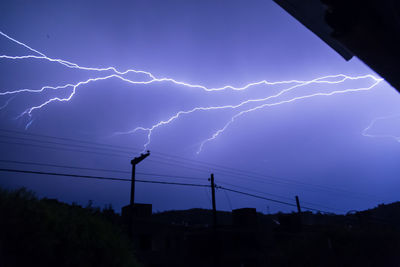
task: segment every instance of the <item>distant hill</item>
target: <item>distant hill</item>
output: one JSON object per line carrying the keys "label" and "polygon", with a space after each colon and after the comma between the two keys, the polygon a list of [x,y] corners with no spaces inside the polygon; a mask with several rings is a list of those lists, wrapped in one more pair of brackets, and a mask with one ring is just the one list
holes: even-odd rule
{"label": "distant hill", "polygon": [[385,204],[381,204],[376,207],[375,208],[364,211],[358,212],[357,214],[361,219],[366,220],[367,220],[378,223],[397,225],[400,227],[400,202],[393,202],[395,203]]}
{"label": "distant hill", "polygon": [[[378,224],[382,223],[399,224],[400,228],[400,201],[388,204],[381,204],[374,208],[363,211],[355,211],[346,215],[326,214],[319,213],[303,212],[303,222],[305,223],[329,225],[339,225],[353,222],[356,224],[361,221],[367,220],[368,222]],[[172,210],[154,213],[152,216],[154,220],[164,223],[169,223],[181,225],[196,226],[206,226],[211,224],[212,220],[212,210],[208,209],[192,208],[194,209],[182,210]],[[281,220],[296,215],[296,213],[283,214],[285,213],[267,214],[257,213],[259,222],[270,225],[272,223],[279,224],[279,220]],[[219,225],[232,225],[233,222],[232,213],[227,211],[217,211],[217,220]]]}

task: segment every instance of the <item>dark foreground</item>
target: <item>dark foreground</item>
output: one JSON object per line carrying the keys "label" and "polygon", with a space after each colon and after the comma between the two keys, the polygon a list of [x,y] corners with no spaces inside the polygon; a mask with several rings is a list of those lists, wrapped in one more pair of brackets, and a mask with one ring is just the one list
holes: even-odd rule
{"label": "dark foreground", "polygon": [[88,206],[71,205],[48,199],[38,199],[24,189],[13,192],[0,191],[0,267],[17,266],[259,266],[383,266],[387,267],[400,266],[400,203],[381,205],[374,209],[346,215],[328,215],[307,213],[263,215],[250,208],[236,210],[232,212],[217,212],[217,226],[212,225],[212,213],[208,210],[195,209],[183,211],[173,211],[151,214],[151,205],[139,205],[124,208],[121,216],[108,207],[102,210]]}
{"label": "dark foreground", "polygon": [[12,192],[0,191],[0,267],[25,266],[51,267],[62,266],[137,266],[130,241],[114,219],[118,218],[111,209],[105,209],[101,211],[90,206],[84,208],[77,205],[70,205],[50,199],[38,199],[30,192],[23,189]]}

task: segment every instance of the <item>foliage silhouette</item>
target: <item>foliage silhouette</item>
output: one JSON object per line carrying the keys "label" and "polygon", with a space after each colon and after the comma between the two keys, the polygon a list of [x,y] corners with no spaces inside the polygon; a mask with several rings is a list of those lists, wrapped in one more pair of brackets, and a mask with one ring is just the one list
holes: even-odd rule
{"label": "foliage silhouette", "polygon": [[118,216],[113,212],[111,207],[107,207],[104,211],[90,206],[83,208],[75,204],[69,205],[53,199],[38,199],[32,192],[22,189],[10,192],[0,189],[0,266],[86,266],[138,266],[132,251],[131,244],[119,226],[112,223],[118,221]]}

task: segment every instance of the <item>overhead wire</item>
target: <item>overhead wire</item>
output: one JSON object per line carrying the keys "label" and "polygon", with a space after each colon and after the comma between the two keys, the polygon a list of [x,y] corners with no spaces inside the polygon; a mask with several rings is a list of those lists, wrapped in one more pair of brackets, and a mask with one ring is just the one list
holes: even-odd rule
{"label": "overhead wire", "polygon": [[[69,169],[84,170],[102,172],[107,172],[120,173],[131,174],[131,172],[127,171],[118,170],[112,169],[92,168],[75,166],[62,165],[45,163],[31,162],[24,161],[8,160],[0,159],[0,162],[5,163],[18,164],[27,165],[40,166],[49,167],[62,168]],[[136,172],[137,175],[140,175],[156,177],[177,178],[182,179],[201,180],[205,180],[205,178],[195,177],[183,176],[175,175],[171,175],[152,173],[140,172]]]}
{"label": "overhead wire", "polygon": [[[284,199],[288,201],[292,200],[292,198],[281,196],[274,194],[268,193],[258,190],[253,189],[246,187],[236,185],[224,182],[218,182],[218,184],[228,185],[229,186],[241,189],[248,191],[270,196],[277,198]],[[306,201],[302,201],[302,203],[308,204],[313,206],[317,206],[322,208],[327,209],[334,211],[345,212],[344,210],[339,209],[326,206],[311,202]]]}
{"label": "overhead wire", "polygon": [[[0,141],[0,143],[15,144],[23,146],[30,146],[43,148],[47,149],[51,149],[68,151],[86,153],[94,154],[98,155],[102,155],[122,157],[124,158],[126,157],[118,154],[115,154],[99,152],[80,150],[64,148],[57,148],[46,146],[39,145],[35,144],[24,143],[6,142]],[[148,161],[171,166],[175,166],[184,167],[187,169],[189,169],[202,172],[207,172],[208,174],[208,170],[204,170],[196,168],[194,168],[186,166],[181,166],[181,165],[163,161],[155,160],[148,160]],[[271,184],[275,185],[277,184],[269,181],[259,181],[248,178],[249,181],[253,181],[260,182],[266,184]],[[238,177],[238,175],[230,175],[229,178],[233,178]],[[356,198],[360,198],[356,196],[354,196],[356,195],[351,195],[351,197]],[[309,188],[306,189],[309,191],[314,191]],[[332,193],[341,194],[338,192],[334,192]],[[313,190],[315,191],[313,192],[319,192],[317,191]],[[284,185],[288,185],[286,184],[284,183]]]}
{"label": "overhead wire", "polygon": [[[298,207],[296,206],[298,205],[287,202],[261,196],[236,190],[227,188],[225,187],[219,186],[218,188],[222,190],[224,190],[235,193],[248,196],[255,198],[261,199],[269,201],[276,203],[282,204],[294,207]],[[317,209],[309,207],[302,206],[303,209],[319,212],[323,212],[330,213],[330,212],[319,209]]]}
{"label": "overhead wire", "polygon": [[[98,155],[109,156],[124,158],[127,158],[128,154],[131,154],[126,152],[122,153],[124,154],[118,152],[112,153],[107,153],[96,151],[91,151],[78,149],[74,149],[61,147],[53,147],[44,145],[28,143],[24,142],[23,143],[19,142],[9,142],[1,141],[0,139],[0,143],[7,144],[32,147],[36,147],[38,148],[56,150],[73,152],[86,153]],[[161,160],[157,160],[151,159],[147,160],[148,162],[152,162],[166,165],[182,167],[188,169],[196,171],[205,172],[209,173],[209,170],[202,169],[190,167],[190,166],[179,164],[168,161],[165,160],[161,158]],[[42,140],[34,140],[34,142],[42,142]],[[73,147],[75,145],[69,145]],[[66,144],[61,144],[64,145],[68,145]],[[99,148],[94,148],[97,149],[101,149]],[[12,138],[14,137],[9,137]]]}
{"label": "overhead wire", "polygon": [[[132,172],[125,171],[105,169],[92,168],[73,166],[62,165],[45,163],[31,162],[24,161],[8,160],[0,159],[0,162],[5,163],[28,165],[47,167],[64,168],[68,169],[81,170],[97,171],[106,172],[110,172],[130,174]],[[184,179],[199,180],[206,180],[198,177],[178,176],[161,174],[151,173],[136,172],[137,176],[138,175],[150,176],[159,178],[160,177]],[[290,199],[288,198],[255,190],[241,186],[234,185],[229,183],[219,182],[219,183],[242,189],[259,193],[266,195],[270,195],[279,198],[283,198]],[[318,204],[310,203],[310,205],[318,206]],[[328,207],[324,207],[333,210],[335,209]],[[231,207],[230,199],[228,199],[230,205]],[[208,194],[207,193],[207,197],[210,198]],[[225,195],[227,193],[224,191]]]}
{"label": "overhead wire", "polygon": [[[359,198],[356,193],[334,188],[295,181],[290,182],[286,179],[263,175],[258,176],[250,175],[247,173],[239,174],[246,171],[240,170],[236,170],[229,167],[222,167],[226,169],[214,169],[215,173],[229,174],[230,178],[235,177],[239,179],[246,179],[250,181],[270,184],[279,185],[294,185],[310,187],[318,187],[322,190],[332,193],[349,194],[353,197]],[[0,129],[0,131],[15,133],[40,137],[51,138],[73,142],[87,143],[88,144],[99,146],[118,147],[118,150],[114,149],[84,146],[80,145],[78,147],[84,147],[89,149],[106,150],[112,151],[116,153],[107,153],[95,151],[80,150],[67,148],[56,148],[59,150],[93,154],[100,155],[113,156],[122,157],[121,153],[127,155],[132,153],[124,150],[128,149],[121,146],[117,146],[86,141],[68,138],[57,137],[37,134],[30,134],[22,132],[9,130]],[[160,164],[182,167],[191,170],[203,172],[209,172],[209,169],[205,170],[199,168],[205,168],[192,163],[189,164],[189,165],[177,160],[170,158],[173,156],[167,156],[168,160],[156,155],[152,155],[160,160],[149,159],[148,161]],[[37,147],[48,149],[56,149],[52,147],[51,147],[34,144],[4,142],[0,140],[0,143],[4,143]],[[42,142],[51,143],[55,145],[70,146],[76,146],[76,144],[62,144],[54,142],[18,137],[18,139],[25,139],[37,142]],[[262,178],[274,178],[274,180],[267,180]],[[194,160],[184,159],[189,162]],[[8,136],[5,138],[17,138]],[[362,198],[367,198],[363,194]],[[204,165],[208,163],[200,163]],[[217,164],[209,164],[213,166]],[[310,191],[310,188],[306,189]],[[235,171],[228,170],[230,169]]]}
{"label": "overhead wire", "polygon": [[231,211],[233,210],[231,201],[226,190],[222,190],[227,200],[229,207]]}
{"label": "overhead wire", "polygon": [[[98,176],[71,174],[64,173],[48,172],[38,171],[26,170],[12,169],[4,168],[0,168],[1,173],[2,172],[12,172],[16,173],[35,174],[45,175],[56,176],[61,176],[78,178],[93,179],[101,180],[122,181],[129,182],[133,181],[131,179],[123,178],[110,177]],[[173,185],[187,186],[202,187],[210,187],[210,185],[203,184],[183,183],[173,182],[169,182],[153,180],[145,180],[135,179],[135,182],[144,183],[164,184]]]}
{"label": "overhead wire", "polygon": [[[4,168],[0,168],[0,172],[9,172],[29,174],[45,175],[54,176],[58,176],[78,178],[91,179],[103,180],[118,181],[131,182],[131,179],[123,178],[112,177],[96,176],[64,173],[52,172],[35,171],[31,170],[25,170]],[[236,190],[220,186],[216,188],[223,190],[252,197],[269,201],[290,206],[295,207],[297,206],[295,204],[270,198],[268,198]],[[169,185],[186,186],[197,187],[210,188],[211,186],[207,184],[180,183],[176,182],[171,182],[152,180],[145,180],[135,179],[135,182],[144,183],[148,183]],[[307,207],[302,207],[305,209],[320,212],[324,210]]]}

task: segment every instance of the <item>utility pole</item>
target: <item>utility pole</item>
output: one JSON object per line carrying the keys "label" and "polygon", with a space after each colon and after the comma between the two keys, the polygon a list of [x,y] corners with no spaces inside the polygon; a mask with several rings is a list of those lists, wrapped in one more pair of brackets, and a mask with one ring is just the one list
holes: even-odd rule
{"label": "utility pole", "polygon": [[299,199],[299,198],[297,195],[295,196],[296,202],[298,213],[298,215],[296,216],[298,220],[298,230],[301,231],[302,231],[302,216],[300,204]]}
{"label": "utility pole", "polygon": [[211,181],[212,200],[213,217],[213,224],[214,228],[216,228],[217,222],[216,206],[215,193],[215,187],[214,178],[214,174],[211,174],[209,181]]}
{"label": "utility pole", "polygon": [[295,196],[297,208],[299,214],[301,214],[301,209],[299,199],[299,198],[297,195]]}
{"label": "utility pole", "polygon": [[136,165],[142,161],[150,155],[150,151],[146,151],[148,152],[144,154],[142,153],[139,157],[135,157],[135,158],[131,160],[132,168],[132,172],[131,189],[130,202],[130,206],[133,207],[134,205],[135,186],[135,169]]}
{"label": "utility pole", "polygon": [[211,243],[212,241],[211,249],[212,247],[212,266],[216,267],[219,266],[219,248],[218,243],[217,220],[216,206],[215,189],[216,187],[214,179],[214,174],[211,174],[209,180],[211,184],[212,200],[213,225],[212,236]]}

